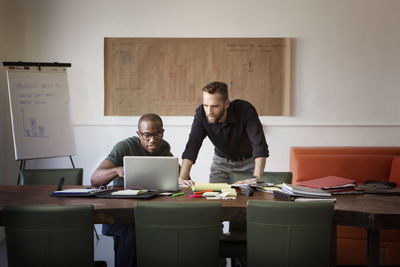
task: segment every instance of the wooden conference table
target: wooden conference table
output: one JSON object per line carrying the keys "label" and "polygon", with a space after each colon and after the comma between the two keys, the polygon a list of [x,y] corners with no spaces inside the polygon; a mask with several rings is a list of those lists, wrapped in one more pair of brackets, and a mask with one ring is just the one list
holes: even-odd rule
{"label": "wooden conference table", "polygon": [[[50,193],[55,190],[55,186],[32,186],[0,185],[0,225],[3,225],[2,214],[3,206],[11,204],[18,205],[69,205],[92,204],[95,210],[94,223],[98,224],[105,223],[127,223],[134,222],[133,203],[137,201],[187,202],[208,201],[207,199],[189,198],[189,189],[184,189],[185,195],[176,197],[167,196],[157,197],[149,200],[127,199],[111,199],[92,197],[50,197]],[[346,195],[336,196],[337,200],[335,204],[334,225],[342,225],[362,227],[366,229],[368,234],[368,266],[379,266],[379,229],[400,229],[400,196],[394,196],[372,195],[365,195]],[[253,199],[271,201],[276,201],[271,194],[260,192],[256,192],[252,197],[246,197],[241,195],[235,200],[219,200],[221,203],[221,220],[225,221],[231,220],[246,221],[246,200]]]}

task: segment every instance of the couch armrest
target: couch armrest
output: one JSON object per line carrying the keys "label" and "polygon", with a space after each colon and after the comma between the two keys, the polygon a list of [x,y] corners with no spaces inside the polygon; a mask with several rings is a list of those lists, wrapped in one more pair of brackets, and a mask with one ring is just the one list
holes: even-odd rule
{"label": "couch armrest", "polygon": [[393,182],[397,184],[397,187],[400,187],[400,156],[395,156],[392,161],[392,162],[389,179],[390,182]]}

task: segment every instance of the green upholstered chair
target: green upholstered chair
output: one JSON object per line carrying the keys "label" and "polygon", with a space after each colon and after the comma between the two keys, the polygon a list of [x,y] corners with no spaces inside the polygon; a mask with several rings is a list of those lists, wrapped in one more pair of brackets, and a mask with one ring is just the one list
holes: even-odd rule
{"label": "green upholstered chair", "polygon": [[5,228],[8,260],[9,267],[18,266],[39,266],[43,267],[58,266],[94,266],[93,229],[93,205],[65,206],[23,206],[7,205],[3,207],[3,219]]}
{"label": "green upholstered chair", "polygon": [[221,225],[220,220],[220,202],[195,202],[177,203],[155,202],[135,202],[134,212],[136,232],[137,262],[138,267],[142,267],[161,266],[165,267],[172,266],[218,266],[219,262],[219,241],[218,239]]}
{"label": "green upholstered chair", "polygon": [[[58,185],[59,182],[62,176],[65,178],[64,185],[82,185],[83,181],[83,168],[61,168],[59,169],[24,169],[20,170],[20,185]],[[99,240],[99,237],[96,228],[93,228],[96,235],[96,239]]]}
{"label": "green upholstered chair", "polygon": [[65,168],[63,169],[24,169],[20,170],[20,185],[57,185],[59,182],[61,177],[64,177],[65,179],[64,185],[82,185],[83,175],[83,168]]}
{"label": "green upholstered chair", "polygon": [[306,267],[315,266],[322,267],[330,265],[331,230],[334,210],[333,203],[323,202],[313,202],[303,203],[279,201],[265,201],[249,200],[247,203],[247,263],[248,267],[263,266]]}
{"label": "green upholstered chair", "polygon": [[[232,260],[235,258],[246,258],[247,251],[246,248],[246,224],[242,222],[230,221],[229,224],[229,229],[228,233],[221,234],[220,239],[220,258],[232,258]],[[266,182],[277,184],[286,183],[291,183],[292,179],[292,172],[264,172],[263,175],[262,180]],[[248,179],[253,176],[253,171],[231,171],[231,183],[234,183],[240,180]]]}
{"label": "green upholstered chair", "polygon": [[[292,181],[292,173],[290,172],[264,172],[263,175],[262,180],[266,182],[278,184],[285,183],[291,183]],[[231,174],[231,183],[234,183],[240,180],[248,179],[252,177],[254,172],[250,171],[232,171]]]}

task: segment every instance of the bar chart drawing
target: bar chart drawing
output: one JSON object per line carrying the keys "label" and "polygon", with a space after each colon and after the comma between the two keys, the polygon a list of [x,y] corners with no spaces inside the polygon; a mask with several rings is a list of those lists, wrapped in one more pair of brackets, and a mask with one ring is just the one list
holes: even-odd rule
{"label": "bar chart drawing", "polygon": [[43,138],[48,138],[50,137],[46,135],[46,127],[43,125],[38,125],[37,119],[36,117],[32,117],[26,118],[25,116],[24,109],[21,109],[22,115],[22,120],[24,132],[24,136],[26,137]]}

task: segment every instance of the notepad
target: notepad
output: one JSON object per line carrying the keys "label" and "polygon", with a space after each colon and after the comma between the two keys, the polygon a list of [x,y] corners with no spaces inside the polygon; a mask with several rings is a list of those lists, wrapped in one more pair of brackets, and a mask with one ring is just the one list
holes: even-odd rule
{"label": "notepad", "polygon": [[205,198],[213,197],[215,198],[216,196],[216,199],[220,199],[217,197],[219,193],[217,192],[204,192],[202,195],[202,197],[207,197]]}
{"label": "notepad", "polygon": [[148,190],[136,190],[129,189],[125,190],[121,190],[117,191],[111,193],[111,195],[120,196],[127,196],[138,195],[143,194],[148,192]]}
{"label": "notepad", "polygon": [[231,185],[230,185],[226,183],[206,183],[196,182],[194,186],[192,186],[192,190],[195,191],[204,191],[208,190],[215,191],[220,191],[224,188],[231,188]]}
{"label": "notepad", "polygon": [[229,193],[225,196],[232,197],[236,197],[237,195],[237,193],[235,189],[233,188],[222,188],[221,191],[223,193]]}

